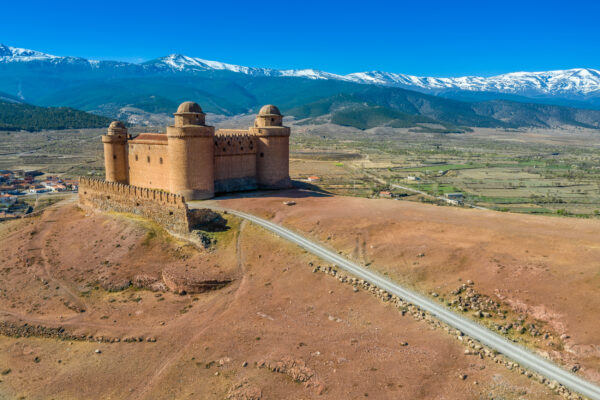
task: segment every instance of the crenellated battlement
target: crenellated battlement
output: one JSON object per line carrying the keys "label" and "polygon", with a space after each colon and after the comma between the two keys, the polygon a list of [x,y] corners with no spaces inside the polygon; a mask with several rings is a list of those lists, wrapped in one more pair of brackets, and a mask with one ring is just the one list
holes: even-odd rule
{"label": "crenellated battlement", "polygon": [[150,219],[160,224],[168,230],[180,234],[187,233],[206,217],[204,210],[189,210],[183,196],[159,190],[145,188],[81,177],[79,181],[79,203],[81,207],[94,210],[113,211],[134,214]]}
{"label": "crenellated battlement", "polygon": [[151,200],[164,205],[185,206],[185,200],[183,196],[155,189],[144,188],[115,182],[108,182],[103,180],[90,178],[80,177],[79,180],[79,191],[84,193],[87,188],[102,192],[107,195],[113,194],[127,196],[133,199],[146,200]]}
{"label": "crenellated battlement", "polygon": [[215,136],[243,136],[247,135],[246,136],[250,135],[248,130],[246,129],[219,129],[215,132]]}
{"label": "crenellated battlement", "polygon": [[218,130],[214,138],[215,150],[214,152],[215,156],[226,156],[248,154],[256,154],[256,137],[243,130]]}

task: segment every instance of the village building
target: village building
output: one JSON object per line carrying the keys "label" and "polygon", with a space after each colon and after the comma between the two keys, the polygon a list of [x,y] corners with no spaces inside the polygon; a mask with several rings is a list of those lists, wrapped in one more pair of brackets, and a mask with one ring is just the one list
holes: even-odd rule
{"label": "village building", "polygon": [[283,117],[277,107],[269,104],[261,108],[252,127],[246,130],[220,129],[205,124],[205,115],[200,106],[193,102],[183,102],[175,114],[175,124],[167,127],[166,133],[143,133],[135,137],[130,136],[124,124],[118,121],[111,123],[107,134],[103,136],[106,181],[125,184],[142,188],[157,189],[184,196],[186,200],[208,199],[219,193],[258,189],[279,189],[292,187],[289,172],[289,144],[290,128],[283,126]]}
{"label": "village building", "polygon": [[463,204],[464,200],[464,194],[462,193],[446,193],[445,196],[449,203],[457,205],[459,205]]}

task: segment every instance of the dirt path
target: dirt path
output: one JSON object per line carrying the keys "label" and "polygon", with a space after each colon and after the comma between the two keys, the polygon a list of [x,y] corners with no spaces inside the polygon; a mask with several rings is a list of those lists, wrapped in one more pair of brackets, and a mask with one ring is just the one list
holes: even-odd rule
{"label": "dirt path", "polygon": [[42,215],[42,219],[38,225],[42,228],[35,234],[34,234],[29,242],[25,247],[25,251],[29,252],[36,259],[36,264],[40,266],[42,271],[36,269],[35,278],[45,280],[50,284],[57,285],[65,298],[69,300],[64,302],[67,307],[79,313],[83,313],[90,307],[71,289],[67,283],[55,276],[52,266],[48,260],[46,249],[49,244],[49,238],[53,233],[54,221],[52,218],[58,210],[58,206],[54,206],[47,209]]}
{"label": "dirt path", "polygon": [[173,350],[170,356],[166,358],[151,376],[139,382],[133,391],[133,395],[130,399],[143,399],[148,397],[156,385],[165,377],[165,373],[178,361],[181,360],[188,351],[190,346],[206,333],[206,331],[212,328],[210,322],[218,318],[227,311],[243,292],[246,285],[246,279],[244,265],[244,261],[241,244],[243,230],[247,221],[243,221],[240,226],[236,239],[236,245],[237,263],[241,278],[237,286],[233,289],[233,293],[227,296],[225,302],[219,304],[222,299],[217,297],[211,301],[203,308],[213,310],[207,315],[199,315],[204,311],[191,312],[186,316],[169,325],[169,329],[173,332],[186,332],[186,327],[188,332],[191,325],[199,325],[204,327],[188,338],[182,337],[172,341],[176,343],[181,343],[180,347]]}

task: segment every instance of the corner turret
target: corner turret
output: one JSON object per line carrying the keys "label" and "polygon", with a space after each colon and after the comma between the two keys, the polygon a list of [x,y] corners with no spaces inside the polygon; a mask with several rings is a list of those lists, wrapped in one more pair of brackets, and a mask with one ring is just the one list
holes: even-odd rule
{"label": "corner turret", "polygon": [[283,125],[283,117],[278,108],[273,105],[265,105],[260,110],[255,120],[254,126],[249,129],[249,132],[257,137],[257,182],[259,187],[267,189],[279,189],[291,187],[291,181],[289,175],[289,144],[290,128]]}
{"label": "corner turret", "polygon": [[124,123],[120,121],[113,121],[108,128],[107,134],[102,136],[102,140],[104,147],[105,173],[105,178],[107,182],[128,183],[128,172],[127,149],[128,133]]}

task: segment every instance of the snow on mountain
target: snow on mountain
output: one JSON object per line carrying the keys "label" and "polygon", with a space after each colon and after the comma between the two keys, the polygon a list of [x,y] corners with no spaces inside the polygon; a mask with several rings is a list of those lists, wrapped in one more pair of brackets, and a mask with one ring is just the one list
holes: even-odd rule
{"label": "snow on mountain", "polygon": [[146,63],[145,66],[150,66],[162,69],[168,69],[181,72],[188,72],[214,70],[222,70],[249,75],[256,76],[287,77],[299,77],[311,79],[329,79],[350,80],[342,76],[312,69],[290,70],[281,70],[266,68],[259,68],[242,66],[213,61],[176,54],[172,54]]}
{"label": "snow on mountain", "polygon": [[236,65],[177,54],[173,54],[141,64],[132,64],[124,62],[98,61],[74,57],[60,57],[32,50],[11,47],[0,44],[0,63],[33,62],[41,62],[83,64],[94,69],[103,68],[117,68],[130,67],[142,70],[155,70],[174,73],[192,73],[211,70],[228,71],[254,76],[295,77],[318,80],[338,80],[357,83],[406,88],[435,94],[455,90],[481,92],[495,92],[534,96],[587,97],[600,94],[600,70],[581,68],[563,70],[536,72],[517,72],[488,77],[468,76],[447,78],[423,77],[378,71],[363,72],[340,75],[312,69],[296,69],[282,70],[266,68],[258,68]]}
{"label": "snow on mountain", "polygon": [[113,68],[132,64],[121,62],[90,60],[84,58],[67,56],[69,57],[57,56],[33,50],[12,47],[0,44],[0,63],[16,63],[39,62],[48,62],[56,65],[65,64],[78,65],[93,69],[97,69],[103,66],[103,64]]}
{"label": "snow on mountain", "polygon": [[11,47],[0,44],[0,62],[22,62],[41,61],[45,61],[54,60],[62,58],[62,57],[55,56],[32,50]]}
{"label": "snow on mountain", "polygon": [[575,69],[538,72],[517,72],[488,77],[469,76],[454,78],[444,78],[420,77],[402,74],[389,73],[376,71],[350,74],[345,76],[354,82],[399,87],[437,92],[448,90],[458,90],[488,92],[496,92],[529,95],[586,95],[600,91],[600,70],[579,68]]}
{"label": "snow on mountain", "polygon": [[235,65],[174,54],[150,62],[146,64],[159,68],[182,72],[204,71],[211,70],[223,70],[255,76],[263,76],[296,77],[312,79],[332,79],[365,84],[372,84],[404,88],[435,93],[451,90],[494,92],[528,95],[564,95],[583,96],[600,91],[600,71],[591,69],[575,69],[539,72],[518,72],[488,77],[469,76],[453,78],[422,77],[403,74],[377,71],[354,73],[346,75],[340,75],[312,69],[299,69],[281,70],[265,68],[257,68]]}

